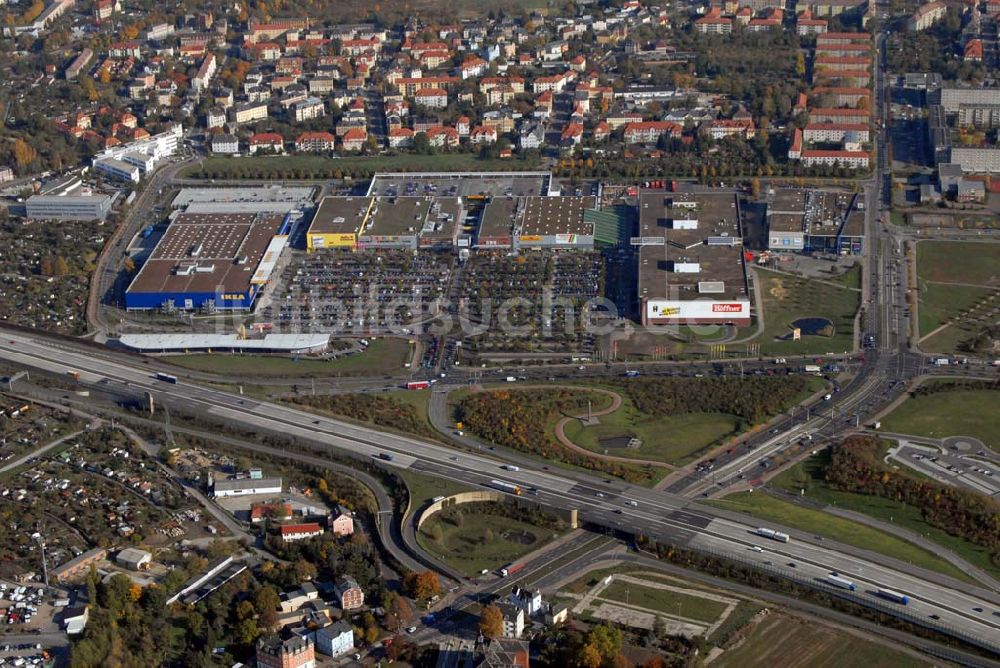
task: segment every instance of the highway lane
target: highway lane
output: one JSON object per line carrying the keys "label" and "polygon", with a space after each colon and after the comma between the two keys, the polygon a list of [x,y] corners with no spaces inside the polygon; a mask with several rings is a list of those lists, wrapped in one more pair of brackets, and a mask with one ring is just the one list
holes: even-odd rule
{"label": "highway lane", "polygon": [[[721,522],[711,516],[711,510],[692,507],[688,501],[662,492],[598,482],[583,483],[549,472],[530,470],[509,471],[501,468],[501,463],[479,454],[467,453],[401,436],[387,434],[265,402],[259,402],[225,392],[182,383],[177,385],[152,379],[146,370],[64,351],[55,357],[46,346],[23,334],[12,334],[0,347],[0,357],[59,374],[70,368],[80,373],[81,380],[96,383],[107,377],[130,385],[134,392],[150,391],[162,398],[187,406],[195,413],[208,413],[220,419],[314,441],[361,456],[394,455],[387,465],[416,468],[474,485],[485,485],[493,478],[537,489],[539,501],[556,507],[577,507],[582,521],[636,530],[654,537],[711,541],[713,548],[740,558],[758,541],[752,534],[756,522]],[[817,546],[796,540],[774,551],[784,558],[811,563],[817,570],[845,570],[844,563],[859,569],[876,584],[913,594],[914,600],[908,610],[916,614],[939,615],[942,623],[964,628],[966,632],[983,638],[1000,637],[1000,617],[991,616],[992,610],[1000,610],[1000,602],[983,593],[969,593],[962,585],[944,586],[863,558],[847,558],[829,545]],[[626,499],[636,500],[637,507],[626,506]],[[978,606],[986,612],[974,612]]]}

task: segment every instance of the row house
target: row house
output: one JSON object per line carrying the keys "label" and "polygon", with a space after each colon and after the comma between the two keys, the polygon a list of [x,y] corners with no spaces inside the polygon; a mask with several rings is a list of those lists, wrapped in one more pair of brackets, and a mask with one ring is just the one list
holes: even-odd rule
{"label": "row house", "polygon": [[560,135],[560,142],[562,146],[576,146],[580,144],[582,140],[584,132],[584,128],[582,124],[577,122],[570,122],[565,125]]}
{"label": "row house", "polygon": [[935,1],[923,5],[917,9],[915,13],[909,18],[907,25],[908,29],[912,32],[916,32],[926,30],[942,19],[943,19],[947,12],[947,7],[944,2],[939,1]]}
{"label": "row house", "polygon": [[625,126],[624,135],[625,142],[629,144],[651,143],[658,141],[661,136],[667,136],[671,138],[680,138],[684,128],[679,124],[667,121],[649,121],[647,122],[630,123]]}
{"label": "row house", "polygon": [[838,56],[822,55],[815,58],[813,67],[815,72],[824,70],[837,71],[866,70],[869,68],[871,62],[869,58],[861,56]]}
{"label": "row house", "polygon": [[325,104],[319,99],[312,96],[301,101],[296,102],[292,105],[293,117],[296,122],[302,122],[308,120],[325,117]]}
{"label": "row house", "polygon": [[192,88],[199,94],[207,88],[216,71],[217,63],[214,54],[208,54],[203,61],[197,73],[191,80]]}
{"label": "row house", "polygon": [[568,71],[561,74],[536,78],[532,83],[532,92],[536,94],[547,92],[559,93],[563,91],[569,83],[573,81],[576,77],[576,72]]}
{"label": "row house", "polygon": [[811,90],[811,95],[812,99],[828,97],[833,100],[834,104],[841,106],[857,107],[864,101],[870,103],[870,92],[867,88],[855,87],[818,87]]}
{"label": "row house", "polygon": [[870,126],[862,123],[809,123],[803,129],[803,139],[807,142],[831,142],[842,143],[846,142],[859,143],[868,143],[870,139]]}
{"label": "row house", "polygon": [[830,150],[802,150],[800,159],[805,166],[836,166],[854,169],[866,169],[869,165],[869,153],[862,151]]}
{"label": "row house", "polygon": [[460,77],[464,80],[475,77],[482,76],[487,70],[489,66],[486,61],[478,57],[474,56],[463,61],[459,69]]}
{"label": "row house", "polygon": [[630,124],[641,123],[643,119],[642,115],[637,113],[617,113],[619,114],[610,115],[606,120],[612,130],[617,130]]}
{"label": "row house", "polygon": [[265,40],[273,40],[290,31],[299,31],[308,29],[309,25],[309,18],[286,18],[284,19],[276,19],[267,22],[255,20],[250,20],[248,24],[247,38],[252,42],[259,42]]}
{"label": "row house", "polygon": [[230,111],[231,119],[234,124],[241,124],[253,122],[268,118],[268,105],[264,102],[247,102],[236,106]]}
{"label": "row house", "polygon": [[129,57],[139,59],[141,55],[139,42],[131,40],[113,43],[109,48],[108,53],[110,57],[122,59]]}
{"label": "row house", "polygon": [[485,93],[486,106],[499,106],[511,104],[516,97],[516,93],[511,86],[496,86],[488,89]]}
{"label": "row house", "polygon": [[282,49],[279,44],[272,42],[263,42],[257,43],[249,42],[244,44],[242,50],[245,57],[250,60],[255,61],[272,62],[278,60],[282,54]]}
{"label": "row house", "polygon": [[449,127],[438,126],[432,127],[426,130],[426,134],[429,141],[430,145],[436,148],[453,148],[459,146],[460,138],[458,132],[455,128]]}
{"label": "row house", "polygon": [[870,57],[871,51],[871,44],[845,43],[830,43],[816,48],[816,56],[830,56],[847,57],[866,56]]}
{"label": "row house", "polygon": [[870,84],[871,76],[867,70],[850,70],[840,71],[824,70],[814,76],[814,84],[822,87],[837,86],[845,86],[866,87]]}
{"label": "row house", "polygon": [[718,140],[730,137],[739,137],[745,139],[750,139],[754,137],[756,133],[756,128],[752,119],[718,119],[707,122],[707,127],[708,133],[713,139]]}
{"label": "row house", "polygon": [[262,151],[269,153],[285,153],[285,138],[276,132],[259,132],[250,137],[250,155]]}
{"label": "row house", "polygon": [[819,35],[828,31],[828,21],[824,19],[820,19],[814,18],[811,10],[807,9],[799,14],[796,21],[796,31],[799,36]]}
{"label": "row house", "polygon": [[193,61],[200,57],[204,56],[207,52],[207,46],[204,44],[191,44],[187,45],[181,45],[178,49],[178,53],[181,59],[185,61]]}
{"label": "row house", "polygon": [[751,19],[746,28],[751,32],[764,32],[772,30],[781,30],[784,17],[784,13],[782,9],[778,8],[767,9],[762,17]]}
{"label": "row house", "polygon": [[721,9],[717,7],[713,7],[706,15],[694,21],[695,30],[702,34],[730,34],[732,31],[733,23],[731,18],[723,17],[721,13]]}
{"label": "row house", "polygon": [[323,530],[318,523],[311,522],[309,523],[282,525],[279,528],[279,533],[283,542],[293,542],[323,535]]}
{"label": "row house", "polygon": [[451,60],[451,54],[447,51],[444,50],[440,51],[431,51],[423,52],[418,56],[418,61],[422,67],[429,69],[435,69],[447,63]]}
{"label": "row house", "polygon": [[474,145],[493,144],[497,142],[498,138],[497,127],[481,125],[471,129],[469,133],[469,142]]}
{"label": "row house", "polygon": [[865,44],[870,45],[872,41],[871,34],[864,32],[827,32],[817,37],[817,51],[821,51],[826,47],[847,44]]}
{"label": "row house", "polygon": [[448,95],[445,90],[438,88],[420,89],[414,93],[412,97],[416,103],[429,108],[438,109],[442,109],[448,107]]}
{"label": "row house", "polygon": [[808,111],[809,123],[844,123],[863,124],[867,125],[869,122],[869,111],[862,109],[832,108],[816,108]]}
{"label": "row house", "polygon": [[346,40],[341,43],[341,54],[348,56],[358,56],[368,52],[372,52],[376,54],[380,53],[382,49],[382,42],[373,38],[371,39],[358,39]]}
{"label": "row house", "polygon": [[278,74],[284,74],[301,75],[304,68],[304,58],[295,56],[282,56],[277,61],[275,65],[275,72]]}
{"label": "row house", "polygon": [[487,93],[491,90],[497,88],[508,88],[512,90],[516,93],[523,93],[525,89],[523,78],[516,76],[508,77],[483,77],[479,82],[479,89],[481,93]]}
{"label": "row house", "polygon": [[224,109],[217,107],[213,107],[206,112],[206,128],[211,129],[224,127],[226,122],[226,112]]}
{"label": "row house", "polygon": [[458,81],[457,77],[445,76],[436,76],[434,77],[401,77],[392,82],[400,91],[405,97],[413,97],[417,91],[431,88],[446,90],[455,85]]}
{"label": "row house", "polygon": [[403,127],[392,127],[388,133],[388,142],[390,148],[407,148],[412,147],[415,133],[411,128]]}
{"label": "row house", "polygon": [[367,142],[368,138],[367,130],[359,127],[348,129],[341,137],[341,142],[345,151],[356,152],[361,151]]}
{"label": "row house", "polygon": [[295,141],[295,150],[301,152],[332,152],[335,148],[336,139],[334,135],[328,132],[307,132],[298,136]]}

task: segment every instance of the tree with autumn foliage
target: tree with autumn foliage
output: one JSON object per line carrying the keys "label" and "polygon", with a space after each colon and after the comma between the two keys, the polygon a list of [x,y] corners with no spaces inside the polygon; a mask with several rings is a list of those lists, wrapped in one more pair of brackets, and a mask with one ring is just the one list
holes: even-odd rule
{"label": "tree with autumn foliage", "polygon": [[412,572],[408,573],[404,576],[403,585],[404,592],[408,595],[417,600],[424,600],[440,593],[441,589],[440,581],[437,574],[431,571],[425,571],[421,572]]}
{"label": "tree with autumn foliage", "polygon": [[499,607],[494,604],[490,604],[483,608],[480,616],[479,625],[480,634],[485,638],[489,640],[495,640],[503,635],[503,615]]}

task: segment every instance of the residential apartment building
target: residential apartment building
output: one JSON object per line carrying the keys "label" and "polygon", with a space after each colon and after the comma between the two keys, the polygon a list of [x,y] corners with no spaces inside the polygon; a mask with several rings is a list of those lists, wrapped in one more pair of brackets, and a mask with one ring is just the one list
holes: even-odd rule
{"label": "residential apartment building", "polygon": [[908,29],[912,32],[916,32],[925,30],[929,28],[944,17],[947,12],[947,7],[943,2],[935,0],[919,7],[909,19],[907,23]]}
{"label": "residential apartment building", "polygon": [[283,641],[280,637],[275,637],[258,641],[256,652],[257,667],[262,668],[315,668],[316,664],[315,655],[315,646],[313,640],[308,637],[294,636]]}

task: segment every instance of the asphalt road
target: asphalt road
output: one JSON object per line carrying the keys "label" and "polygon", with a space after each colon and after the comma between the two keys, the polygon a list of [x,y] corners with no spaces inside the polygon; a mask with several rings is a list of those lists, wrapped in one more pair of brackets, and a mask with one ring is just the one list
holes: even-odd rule
{"label": "asphalt road", "polygon": [[[883,587],[907,593],[912,599],[904,611],[885,605],[887,611],[911,616],[1000,652],[1000,614],[1000,595],[911,568],[894,566],[891,559],[878,560],[878,555],[855,556],[851,551],[831,542],[813,543],[800,532],[792,532],[791,543],[768,545],[764,554],[750,551],[763,540],[754,535],[757,521],[693,505],[687,500],[670,494],[619,484],[608,484],[581,474],[571,478],[561,473],[523,468],[518,471],[503,470],[499,461],[478,453],[467,453],[412,438],[388,434],[285,407],[187,383],[174,384],[154,379],[144,368],[136,368],[135,360],[112,362],[77,352],[62,342],[56,352],[44,336],[9,331],[0,345],[0,358],[57,374],[77,370],[83,384],[121,386],[137,395],[149,391],[160,401],[211,419],[282,433],[359,457],[392,457],[383,464],[414,469],[484,487],[494,479],[538,490],[538,501],[557,507],[576,507],[582,520],[602,526],[631,530],[740,560],[754,562],[793,577],[815,579],[835,570],[852,576],[864,590]],[[626,506],[628,500],[636,501],[637,507]]]}

